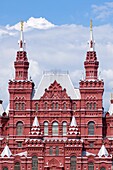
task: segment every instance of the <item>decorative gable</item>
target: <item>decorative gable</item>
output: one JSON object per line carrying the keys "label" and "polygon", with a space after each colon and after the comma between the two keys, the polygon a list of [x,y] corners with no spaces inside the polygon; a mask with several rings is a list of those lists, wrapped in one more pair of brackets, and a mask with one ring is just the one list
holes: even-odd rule
{"label": "decorative gable", "polygon": [[60,84],[56,82],[58,81],[55,80],[49,87],[48,89],[45,89],[45,93],[44,94],[41,98],[42,99],[49,99],[49,98],[54,100],[61,99],[69,99],[71,98],[67,95],[65,87],[63,90]]}

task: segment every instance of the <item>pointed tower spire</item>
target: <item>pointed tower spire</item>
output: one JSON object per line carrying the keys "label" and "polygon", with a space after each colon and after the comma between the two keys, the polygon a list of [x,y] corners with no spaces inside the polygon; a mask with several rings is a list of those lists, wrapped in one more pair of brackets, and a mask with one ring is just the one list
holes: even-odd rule
{"label": "pointed tower spire", "polygon": [[92,20],[90,20],[90,36],[89,47],[89,51],[95,51],[95,43],[93,37],[93,29]]}
{"label": "pointed tower spire", "polygon": [[15,69],[15,80],[23,80],[21,81],[25,80],[28,80],[28,73],[29,63],[27,57],[27,55],[25,49],[25,44],[23,30],[23,22],[22,20],[20,27],[21,25],[20,30],[20,39],[18,43],[19,45],[19,51],[17,51],[17,55],[16,60],[14,63]]}
{"label": "pointed tower spire", "polygon": [[87,51],[86,60],[84,63],[86,75],[85,78],[85,80],[92,81],[98,80],[98,73],[99,61],[98,63],[96,53],[94,47],[95,43],[93,37],[92,20],[91,19],[90,24],[90,37],[89,46],[89,50]]}
{"label": "pointed tower spire", "polygon": [[20,29],[21,27],[20,32],[20,36],[19,45],[20,51],[24,51],[25,47],[24,34],[23,35],[24,22],[22,21],[21,20]]}

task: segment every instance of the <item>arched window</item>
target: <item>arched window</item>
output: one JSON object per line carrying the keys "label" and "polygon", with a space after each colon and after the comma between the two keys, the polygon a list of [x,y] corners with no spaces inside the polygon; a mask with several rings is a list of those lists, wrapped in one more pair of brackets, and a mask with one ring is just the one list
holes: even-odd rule
{"label": "arched window", "polygon": [[106,170],[106,168],[105,167],[101,167],[101,169],[99,170]]}
{"label": "arched window", "polygon": [[24,135],[23,134],[23,123],[22,122],[18,122],[17,124],[16,131],[18,132],[16,132],[18,136]]}
{"label": "arched window", "polygon": [[54,103],[52,103],[52,109],[54,109],[55,105],[54,107]]}
{"label": "arched window", "polygon": [[87,103],[87,109],[89,109],[89,103]]}
{"label": "arched window", "polygon": [[19,110],[19,104],[17,103],[15,103],[15,109],[18,110]]}
{"label": "arched window", "polygon": [[63,122],[63,136],[67,135],[67,123],[65,122]]}
{"label": "arched window", "polygon": [[49,155],[53,155],[53,148],[54,147],[50,146],[49,151]]}
{"label": "arched window", "polygon": [[64,103],[63,106],[64,109],[66,109],[66,103]]}
{"label": "arched window", "polygon": [[52,135],[54,136],[58,136],[58,123],[56,122],[54,122],[52,126]]}
{"label": "arched window", "polygon": [[32,159],[32,170],[38,170],[38,161],[37,156],[33,156]]}
{"label": "arched window", "polygon": [[76,170],[76,157],[75,156],[71,156],[70,161],[70,170]]}
{"label": "arched window", "polygon": [[89,108],[90,106],[90,111],[92,108],[92,103],[90,103]]}
{"label": "arched window", "polygon": [[47,103],[45,103],[45,109],[47,109]]}
{"label": "arched window", "polygon": [[94,170],[94,163],[90,162],[89,164],[88,162],[88,170]]}
{"label": "arched window", "polygon": [[18,162],[16,162],[14,168],[14,170],[20,170],[20,163]]}
{"label": "arched window", "polygon": [[56,108],[57,110],[59,106],[57,102],[56,104]]}
{"label": "arched window", "polygon": [[56,146],[56,150],[55,153],[56,151],[56,156],[60,155],[59,154],[59,148],[60,147]]}
{"label": "arched window", "polygon": [[44,122],[44,135],[48,135],[48,122]]}
{"label": "arched window", "polygon": [[76,103],[74,103],[73,106],[73,110],[76,110]]}
{"label": "arched window", "polygon": [[22,110],[25,110],[25,105],[26,104],[22,103]]}
{"label": "arched window", "polygon": [[4,167],[3,170],[8,170],[8,168],[6,167]]}
{"label": "arched window", "polygon": [[96,109],[96,103],[94,103],[94,109]]}
{"label": "arched window", "polygon": [[35,110],[38,111],[38,103],[36,103],[35,106]]}
{"label": "arched window", "polygon": [[88,125],[88,135],[94,135],[94,122],[89,122]]}

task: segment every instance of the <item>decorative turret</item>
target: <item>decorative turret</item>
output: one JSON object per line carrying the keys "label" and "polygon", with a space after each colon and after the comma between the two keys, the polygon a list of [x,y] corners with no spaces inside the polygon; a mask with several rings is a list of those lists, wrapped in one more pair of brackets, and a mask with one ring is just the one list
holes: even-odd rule
{"label": "decorative turret", "polygon": [[37,117],[38,116],[35,116],[32,126],[30,134],[31,137],[36,138],[42,137],[42,135],[41,131]]}
{"label": "decorative turret", "polygon": [[1,157],[3,157],[7,156],[9,158],[12,154],[7,144],[1,154]]}
{"label": "decorative turret", "polygon": [[92,23],[92,19],[90,22],[90,36],[89,47],[89,51],[87,53],[86,57],[86,61],[84,63],[86,75],[85,78],[87,80],[97,80],[98,78],[98,70],[99,62],[97,60],[96,54],[94,46],[95,46],[95,43],[93,37],[93,32]]}
{"label": "decorative turret", "polygon": [[69,138],[72,138],[70,139],[75,138],[80,138],[80,133],[78,128],[77,125],[76,120],[74,115],[72,118],[72,120],[69,127],[68,134]]}
{"label": "decorative turret", "polygon": [[107,150],[104,145],[104,143],[98,153],[98,156],[101,157],[103,156],[108,157],[109,155],[108,151]]}
{"label": "decorative turret", "polygon": [[25,44],[23,30],[23,22],[21,22],[21,28],[20,35],[20,39],[18,43],[19,45],[19,51],[17,51],[17,55],[16,60],[14,63],[15,69],[15,80],[27,80],[28,78],[28,72],[29,64],[26,53],[25,48]]}

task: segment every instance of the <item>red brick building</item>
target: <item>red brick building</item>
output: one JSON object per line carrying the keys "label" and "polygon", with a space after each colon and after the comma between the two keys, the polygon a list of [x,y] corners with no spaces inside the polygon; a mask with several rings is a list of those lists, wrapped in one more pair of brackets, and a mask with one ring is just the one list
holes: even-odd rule
{"label": "red brick building", "polygon": [[2,106],[2,101],[0,101],[0,170],[111,170],[113,165],[113,157],[112,159],[113,151],[113,99],[111,100],[111,104],[108,113],[104,114],[103,105],[104,82],[98,76],[98,71],[99,63],[94,46],[95,46],[93,38],[92,23],[90,29],[90,34],[89,49],[87,52],[84,64],[85,74],[85,78],[79,82],[79,89],[74,88],[68,73],[64,72],[60,73],[56,72],[45,72],[38,86],[37,90],[35,90],[33,81],[28,79],[28,75],[29,63],[26,52],[24,47],[25,45],[23,37],[23,31],[21,28],[21,36],[19,44],[20,49],[17,51],[17,55],[14,63],[15,75],[14,79],[9,81],[9,106],[5,112]]}

